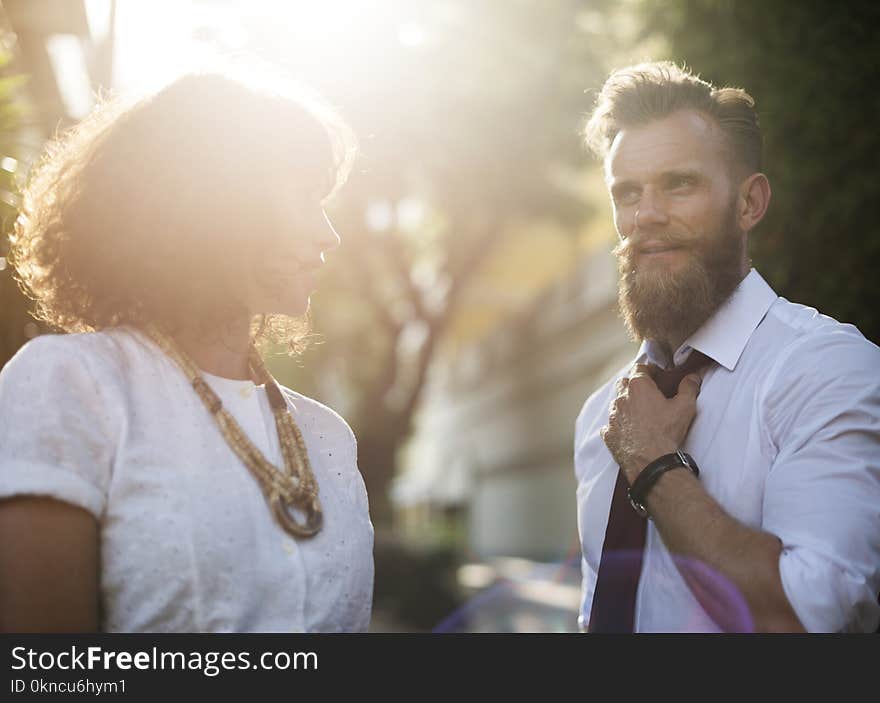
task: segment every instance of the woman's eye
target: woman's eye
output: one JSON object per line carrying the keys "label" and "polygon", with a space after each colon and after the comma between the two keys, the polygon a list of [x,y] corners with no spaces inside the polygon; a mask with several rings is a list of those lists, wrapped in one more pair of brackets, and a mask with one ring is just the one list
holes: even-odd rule
{"label": "woman's eye", "polygon": [[639,194],[635,189],[626,189],[615,193],[614,194],[614,202],[618,204],[631,204],[638,200]]}

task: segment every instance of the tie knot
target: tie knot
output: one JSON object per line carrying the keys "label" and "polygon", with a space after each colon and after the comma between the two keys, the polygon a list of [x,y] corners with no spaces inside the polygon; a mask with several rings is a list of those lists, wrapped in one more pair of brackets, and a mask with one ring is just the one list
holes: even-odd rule
{"label": "tie knot", "polygon": [[679,366],[668,369],[662,369],[654,364],[650,366],[652,377],[663,394],[668,398],[674,397],[677,393],[680,382],[688,374],[698,371],[711,362],[710,358],[696,350],[692,350],[685,362]]}

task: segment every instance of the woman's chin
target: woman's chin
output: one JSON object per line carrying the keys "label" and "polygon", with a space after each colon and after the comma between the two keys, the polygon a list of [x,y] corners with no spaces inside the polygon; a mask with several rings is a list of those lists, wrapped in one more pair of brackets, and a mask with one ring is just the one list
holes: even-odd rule
{"label": "woman's chin", "polygon": [[301,317],[307,314],[310,307],[308,299],[304,304],[286,307],[278,312],[288,317],[294,318]]}
{"label": "woman's chin", "polygon": [[302,299],[280,301],[276,300],[269,304],[260,306],[263,315],[282,315],[293,318],[301,317],[307,314],[310,308],[310,297],[305,295]]}
{"label": "woman's chin", "polygon": [[310,308],[310,294],[307,294],[300,300],[291,305],[287,311],[283,313],[290,317],[300,317],[306,315]]}

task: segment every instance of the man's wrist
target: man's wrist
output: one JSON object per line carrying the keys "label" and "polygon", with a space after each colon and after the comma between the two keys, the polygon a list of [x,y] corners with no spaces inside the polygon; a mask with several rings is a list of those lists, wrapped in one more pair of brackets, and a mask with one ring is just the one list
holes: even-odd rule
{"label": "man's wrist", "polygon": [[648,494],[663,474],[675,469],[687,468],[695,477],[699,477],[699,469],[693,457],[679,449],[660,457],[649,464],[643,469],[627,491],[628,497],[633,508],[641,517],[649,517],[646,506]]}
{"label": "man's wrist", "polygon": [[625,466],[621,466],[629,484],[632,485],[645,468],[661,457],[675,452],[679,448],[671,443],[670,444],[658,447],[649,452],[641,453],[629,460]]}

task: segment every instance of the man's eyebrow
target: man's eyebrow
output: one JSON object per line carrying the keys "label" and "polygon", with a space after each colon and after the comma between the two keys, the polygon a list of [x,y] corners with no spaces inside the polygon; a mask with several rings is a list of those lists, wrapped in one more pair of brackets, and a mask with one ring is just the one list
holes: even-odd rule
{"label": "man's eyebrow", "polygon": [[[706,176],[700,169],[694,168],[677,168],[663,171],[652,180],[659,182],[669,181],[675,179],[686,178],[694,180],[704,180]],[[609,189],[612,193],[632,188],[641,188],[640,184],[636,181],[631,179],[625,179],[617,181],[610,179],[607,182]]]}
{"label": "man's eyebrow", "polygon": [[701,170],[693,168],[681,168],[662,172],[660,175],[660,180],[670,180],[684,178],[695,180],[703,180],[706,176]]}

